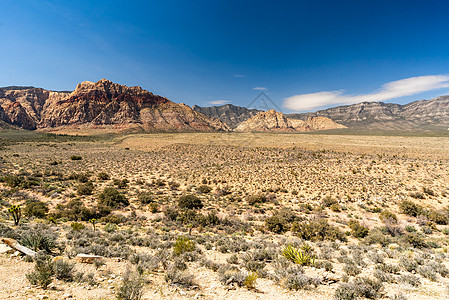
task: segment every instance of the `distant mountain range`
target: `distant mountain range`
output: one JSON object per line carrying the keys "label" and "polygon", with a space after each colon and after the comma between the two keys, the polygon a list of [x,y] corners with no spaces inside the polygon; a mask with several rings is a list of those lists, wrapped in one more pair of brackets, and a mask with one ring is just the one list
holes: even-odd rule
{"label": "distant mountain range", "polygon": [[206,115],[212,118],[217,119],[228,125],[229,127],[234,129],[241,123],[258,114],[262,110],[253,109],[249,109],[245,107],[235,106],[231,104],[225,104],[227,105],[207,107],[202,107],[195,105],[192,108],[196,111]]}
{"label": "distant mountain range", "polygon": [[204,107],[196,106],[190,107],[184,104],[175,103],[166,98],[151,93],[139,87],[128,87],[103,79],[95,83],[86,81],[78,84],[74,91],[51,91],[40,88],[15,86],[0,88],[0,128],[19,128],[31,130],[56,131],[69,128],[91,130],[100,129],[114,132],[127,131],[164,132],[215,131],[279,131],[283,132],[296,131],[310,131],[348,128],[352,130],[390,130],[403,131],[446,130],[449,126],[449,96],[444,96],[429,100],[416,101],[405,105],[377,102],[364,102],[352,105],[341,106],[315,112],[287,115],[271,110],[266,112],[228,104],[220,106]]}
{"label": "distant mountain range", "polygon": [[449,126],[449,96],[442,96],[431,100],[424,100],[416,101],[403,105],[379,102],[364,102],[352,105],[334,107],[328,109],[310,113],[294,114],[286,115],[290,118],[294,119],[305,120],[311,117],[321,116],[329,118],[339,123],[351,128],[378,130],[401,130],[410,131],[426,129],[447,129]]}

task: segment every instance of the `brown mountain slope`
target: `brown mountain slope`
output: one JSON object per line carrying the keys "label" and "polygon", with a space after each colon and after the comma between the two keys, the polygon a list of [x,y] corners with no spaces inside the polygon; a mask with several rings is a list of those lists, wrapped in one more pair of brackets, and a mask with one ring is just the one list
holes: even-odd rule
{"label": "brown mountain slope", "polygon": [[85,82],[78,84],[74,92],[54,92],[36,88],[14,89],[0,89],[0,105],[3,109],[5,116],[0,115],[3,121],[27,129],[53,130],[66,128],[105,129],[116,131],[138,128],[149,131],[214,131],[219,130],[228,131],[229,127],[221,122],[213,119],[193,110],[187,105],[175,103],[165,98],[151,93],[139,87],[130,87],[114,83],[105,79],[95,82]]}
{"label": "brown mountain slope", "polygon": [[283,114],[272,109],[265,112],[261,112],[242,123],[234,131],[248,132],[246,131],[265,132],[263,131],[281,132],[302,132],[345,128],[345,126],[338,124],[327,118],[323,117],[311,117],[305,121],[296,119],[292,119],[286,118],[284,114]]}

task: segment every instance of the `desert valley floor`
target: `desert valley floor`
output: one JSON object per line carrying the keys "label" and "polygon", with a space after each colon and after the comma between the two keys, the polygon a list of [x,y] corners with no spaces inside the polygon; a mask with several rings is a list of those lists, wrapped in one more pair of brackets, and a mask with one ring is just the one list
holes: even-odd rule
{"label": "desert valley floor", "polygon": [[[38,133],[26,134],[19,139],[6,131],[0,133],[0,237],[11,238],[36,251],[45,250],[52,256],[42,255],[42,264],[50,265],[51,275],[48,282],[42,279],[36,263],[2,245],[0,257],[0,299],[126,299],[132,291],[144,293],[142,299],[354,299],[362,298],[411,299],[447,299],[449,295],[449,141],[448,137],[308,134],[240,133],[190,133],[87,136],[56,136]],[[16,227],[8,209],[20,203],[22,218]],[[91,264],[80,263],[78,253],[102,256]]]}

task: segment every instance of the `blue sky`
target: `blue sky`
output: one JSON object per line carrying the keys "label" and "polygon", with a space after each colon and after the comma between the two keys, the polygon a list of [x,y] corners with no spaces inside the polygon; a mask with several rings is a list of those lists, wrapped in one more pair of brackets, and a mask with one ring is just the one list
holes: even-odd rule
{"label": "blue sky", "polygon": [[0,8],[0,86],[15,85],[31,85],[54,90],[73,90],[78,82],[106,78],[118,83],[139,86],[177,102],[206,106],[225,102],[243,106],[249,104],[258,93],[254,88],[265,88],[270,97],[286,112],[299,111],[312,111],[320,108],[373,100],[401,103],[449,94],[449,1],[443,1],[241,1],[226,0],[220,1],[119,1],[113,0],[99,1],[1,0]]}

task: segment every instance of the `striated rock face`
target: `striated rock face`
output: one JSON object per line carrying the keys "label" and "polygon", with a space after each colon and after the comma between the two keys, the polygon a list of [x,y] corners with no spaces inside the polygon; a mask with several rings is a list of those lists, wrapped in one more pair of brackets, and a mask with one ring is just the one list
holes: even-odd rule
{"label": "striated rock face", "polygon": [[245,107],[235,106],[231,104],[228,104],[220,106],[205,107],[201,107],[196,105],[192,107],[194,110],[204,114],[212,118],[217,119],[228,125],[228,126],[232,128],[236,128],[239,124],[247,120],[251,117],[256,115],[261,111],[256,109],[249,109]]}
{"label": "striated rock face", "polygon": [[130,87],[114,83],[105,78],[95,83],[86,81],[78,84],[74,92],[56,92],[35,88],[13,89],[14,88],[0,89],[0,103],[5,115],[0,111],[0,120],[27,129],[41,129],[45,130],[66,127],[75,128],[79,127],[88,128],[102,128],[118,130],[124,130],[132,128],[138,128],[149,131],[214,131],[219,130],[228,131],[229,127],[218,120],[213,119],[193,110],[189,106],[182,104],[177,104],[165,98],[151,93],[139,87]]}
{"label": "striated rock face", "polygon": [[321,117],[313,117],[309,118],[305,121],[297,119],[290,119],[285,117],[285,115],[272,109],[265,112],[261,112],[242,123],[234,131],[246,132],[250,131],[261,132],[303,132],[321,130],[327,130],[332,129],[345,128],[345,126],[338,124],[327,118]]}
{"label": "striated rock face", "polygon": [[447,127],[449,124],[449,96],[443,96],[430,100],[424,100],[412,102],[406,105],[378,102],[365,102],[352,105],[335,107],[311,113],[296,114],[288,115],[289,118],[305,120],[310,117],[323,116],[331,119],[339,123],[347,126],[368,129],[379,129],[386,130],[390,129],[401,130],[412,130],[423,127],[430,126],[438,126]]}

